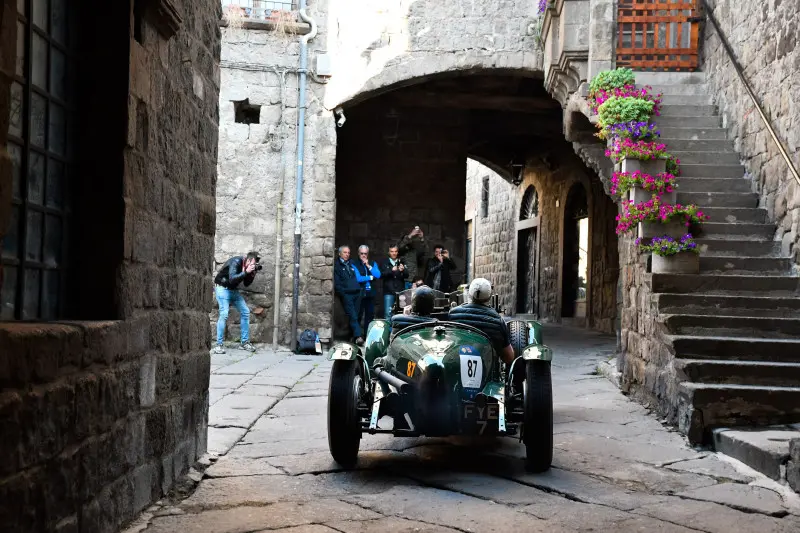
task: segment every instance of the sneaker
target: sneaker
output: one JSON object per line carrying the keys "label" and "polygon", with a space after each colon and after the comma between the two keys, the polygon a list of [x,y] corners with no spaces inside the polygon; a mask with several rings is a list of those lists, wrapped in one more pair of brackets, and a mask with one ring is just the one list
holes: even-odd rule
{"label": "sneaker", "polygon": [[225,354],[226,352],[221,344],[219,344],[213,348],[212,353],[217,354]]}
{"label": "sneaker", "polygon": [[257,347],[253,346],[250,342],[245,343],[241,344],[241,349],[251,352],[255,352]]}

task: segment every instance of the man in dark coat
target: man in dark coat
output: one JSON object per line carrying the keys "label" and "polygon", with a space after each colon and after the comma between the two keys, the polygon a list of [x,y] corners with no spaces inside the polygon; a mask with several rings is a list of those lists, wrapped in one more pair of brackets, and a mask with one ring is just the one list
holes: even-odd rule
{"label": "man in dark coat", "polygon": [[355,343],[359,345],[363,345],[363,333],[359,321],[359,311],[361,304],[361,300],[362,288],[356,277],[356,273],[350,260],[350,248],[342,245],[339,249],[339,257],[336,259],[334,267],[334,289],[335,293],[341,300],[345,313],[347,314]]}
{"label": "man in dark coat", "polygon": [[387,259],[383,261],[380,267],[381,275],[383,282],[383,294],[384,316],[387,320],[391,318],[391,313],[397,293],[405,290],[405,281],[409,276],[409,272],[406,268],[403,260],[398,258],[399,250],[397,246],[391,246],[388,251],[388,255]]}
{"label": "man in dark coat", "polygon": [[425,285],[445,293],[452,292],[455,287],[450,273],[457,268],[456,264],[449,256],[449,252],[440,245],[436,245],[434,249],[434,257],[427,261],[425,275]]}

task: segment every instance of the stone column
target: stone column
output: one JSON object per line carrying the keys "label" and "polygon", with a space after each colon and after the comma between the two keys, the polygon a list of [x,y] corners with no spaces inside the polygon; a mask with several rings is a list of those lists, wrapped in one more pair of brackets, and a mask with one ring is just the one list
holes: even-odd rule
{"label": "stone column", "polygon": [[598,73],[604,70],[614,69],[615,59],[615,41],[617,36],[616,27],[616,0],[590,0],[590,12],[589,35],[590,43],[589,50],[588,79],[590,80]]}

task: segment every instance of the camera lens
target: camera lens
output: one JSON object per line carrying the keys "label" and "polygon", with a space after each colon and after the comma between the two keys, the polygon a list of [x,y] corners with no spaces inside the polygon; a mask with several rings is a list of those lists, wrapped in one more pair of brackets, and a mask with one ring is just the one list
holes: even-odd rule
{"label": "camera lens", "polygon": [[256,270],[260,271],[261,270],[263,269],[263,265],[258,264],[257,266],[256,264]]}

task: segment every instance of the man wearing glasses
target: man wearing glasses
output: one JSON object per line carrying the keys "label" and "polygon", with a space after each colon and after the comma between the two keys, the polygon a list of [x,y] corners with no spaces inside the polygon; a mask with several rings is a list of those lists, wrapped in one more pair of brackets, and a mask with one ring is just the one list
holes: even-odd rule
{"label": "man wearing glasses", "polygon": [[373,291],[372,282],[382,277],[377,262],[369,263],[369,247],[365,245],[361,245],[358,250],[359,255],[358,260],[353,262],[353,267],[356,274],[356,278],[361,285],[362,289],[362,293],[361,304],[359,312],[359,322],[361,323],[363,316],[363,331],[366,332],[370,323],[374,316],[374,305],[375,291]]}

